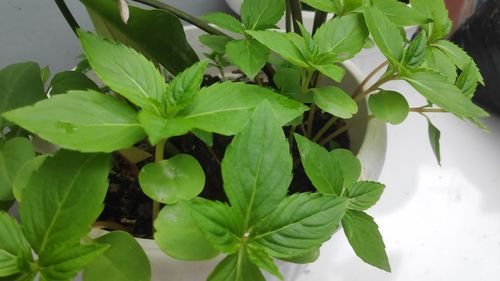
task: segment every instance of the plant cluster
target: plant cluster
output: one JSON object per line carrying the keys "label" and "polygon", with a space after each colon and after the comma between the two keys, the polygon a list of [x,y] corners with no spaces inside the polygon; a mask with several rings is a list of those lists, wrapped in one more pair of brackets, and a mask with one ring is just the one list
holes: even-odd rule
{"label": "plant cluster", "polygon": [[[378,119],[391,124],[401,124],[412,111],[428,119],[431,144],[439,162],[439,131],[425,114],[432,112],[448,112],[482,126],[478,119],[488,114],[470,101],[482,78],[473,60],[460,48],[445,39],[452,27],[442,0],[410,0],[409,6],[395,0],[302,0],[317,10],[314,25],[310,30],[303,25],[299,0],[244,0],[241,11],[241,20],[223,13],[210,14],[198,19],[165,4],[152,0],[133,0],[157,9],[145,10],[116,0],[81,0],[88,10],[100,35],[81,31],[62,1],[55,0],[80,40],[85,57],[75,70],[56,74],[49,82],[50,72],[34,63],[15,64],[0,70],[0,164],[0,207],[6,211],[14,201],[20,202],[20,223],[5,212],[0,212],[0,280],[33,280],[38,273],[46,281],[70,280],[83,269],[83,280],[151,280],[150,266],[144,251],[130,234],[118,231],[97,238],[89,232],[102,210],[107,190],[111,159],[108,153],[119,153],[133,165],[147,160],[137,176],[143,192],[153,200],[154,238],[163,252],[180,260],[207,260],[223,254],[224,258],[207,278],[211,281],[249,281],[266,280],[261,269],[283,280],[275,259],[297,263],[310,263],[318,258],[320,248],[341,226],[355,253],[365,262],[389,272],[390,267],[382,237],[374,220],[366,211],[377,203],[384,189],[384,184],[360,179],[361,163],[351,151],[339,147],[334,139],[358,123],[348,121],[359,115],[358,105],[366,99],[371,114],[360,120]],[[216,136],[233,137],[220,164],[226,202],[216,201],[199,196],[206,187],[205,167],[192,155],[180,151],[170,140],[189,134],[196,136],[211,150]],[[375,44],[388,60],[372,72],[354,93],[347,93],[339,86],[318,84],[320,74],[340,83],[346,73],[342,63]],[[186,20],[206,31],[199,40],[211,50],[206,59],[199,59],[187,42],[179,19]],[[386,83],[395,80],[405,80],[428,101],[423,106],[411,107],[402,94],[380,88]],[[315,191],[294,193],[289,190],[296,169],[303,169]],[[35,150],[33,144],[43,139],[62,148],[50,154]],[[208,85],[202,83],[209,67],[220,70],[220,82]],[[245,82],[232,81],[225,76],[227,66],[235,67],[241,72]],[[411,39],[407,38],[404,27],[418,25],[420,31]],[[154,157],[136,144],[145,141],[154,149]],[[89,69],[96,73],[103,86],[87,77]],[[284,16],[287,30],[280,31],[275,27]],[[317,126],[318,115],[328,120]],[[382,69],[384,74],[370,83]],[[231,36],[209,24],[230,32]]]}

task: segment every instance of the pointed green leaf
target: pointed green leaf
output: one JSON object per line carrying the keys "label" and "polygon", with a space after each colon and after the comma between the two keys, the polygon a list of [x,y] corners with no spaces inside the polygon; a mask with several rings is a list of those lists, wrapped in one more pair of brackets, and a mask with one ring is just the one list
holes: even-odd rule
{"label": "pointed green leaf", "polygon": [[145,253],[136,239],[126,232],[116,231],[95,239],[98,244],[110,246],[104,253],[96,258],[84,268],[83,279],[85,281],[105,280],[110,281],[151,281],[151,266]]}
{"label": "pointed green leaf", "polygon": [[395,24],[402,27],[409,26],[420,25],[428,23],[432,21],[429,17],[412,8],[406,4],[397,0],[374,0],[373,4]]}
{"label": "pointed green leaf", "polygon": [[345,213],[348,202],[345,198],[330,196],[319,194],[302,193],[290,196],[283,200],[272,213],[259,222],[254,228],[255,236],[252,242],[265,248],[268,253],[277,258],[295,257],[309,252],[317,248],[327,241],[338,227],[341,220]]}
{"label": "pointed green leaf", "polygon": [[354,114],[358,113],[358,107],[356,103],[351,96],[350,96],[341,89],[334,86],[328,87],[313,89],[314,102],[317,106],[323,110],[333,115],[344,119],[348,119],[352,118]]}
{"label": "pointed green leaf", "polygon": [[246,29],[253,30],[257,30],[264,29],[273,28],[283,16],[285,11],[285,0],[244,0],[240,11],[241,17]]}
{"label": "pointed green leaf", "polygon": [[405,97],[399,93],[394,91],[388,91],[382,90],[375,94],[370,96],[368,102],[369,108],[376,118],[394,125],[402,123],[407,117],[409,113],[409,105]]}
{"label": "pointed green leaf", "polygon": [[61,150],[56,156],[46,159],[37,172],[30,177],[28,186],[23,193],[23,201],[20,209],[20,213],[23,223],[23,230],[28,240],[37,254],[43,253],[47,249],[64,242],[79,242],[81,237],[89,232],[91,225],[102,211],[104,198],[108,187],[107,179],[110,167],[108,156],[103,154],[83,154]]}
{"label": "pointed green leaf", "polygon": [[225,192],[231,205],[243,216],[245,230],[272,211],[281,200],[285,197],[292,178],[292,158],[289,151],[289,146],[280,124],[277,121],[272,108],[268,102],[263,102],[255,111],[247,125],[234,139],[226,151],[222,166],[222,172]]}
{"label": "pointed green leaf", "polygon": [[231,41],[232,41],[232,39],[226,36],[218,35],[204,34],[199,37],[199,41],[204,45],[208,47],[214,51],[215,52],[221,54],[225,54],[226,45]]}
{"label": "pointed green leaf", "polygon": [[216,12],[218,13],[212,13],[202,16],[201,18],[219,27],[235,33],[241,33],[245,30],[243,25],[239,20],[232,16],[228,14],[220,12]]}
{"label": "pointed green leaf", "polygon": [[168,255],[176,259],[192,261],[205,260],[211,259],[220,254],[207,239],[199,227],[191,214],[191,210],[187,204],[182,202],[177,204],[164,206],[158,215],[154,223],[155,230],[154,238],[161,250]]}
{"label": "pointed green leaf", "polygon": [[256,265],[249,261],[248,257],[244,253],[242,248],[240,253],[227,256],[224,260],[219,263],[214,270],[210,275],[206,281],[227,281],[229,280],[234,281],[265,281],[264,277]]}
{"label": "pointed green leaf", "polygon": [[23,271],[23,268],[20,267],[19,259],[25,259],[30,262],[33,261],[30,246],[21,230],[21,228],[17,221],[6,213],[0,211],[0,277],[10,276]]}
{"label": "pointed green leaf", "polygon": [[40,70],[40,72],[43,85],[44,84],[46,83],[51,75],[50,67],[48,65],[46,66]]}
{"label": "pointed green leaf", "polygon": [[440,141],[440,138],[441,134],[440,130],[436,127],[434,125],[430,120],[431,119],[427,118],[428,124],[428,133],[430,144],[437,161],[440,166],[441,164]]}
{"label": "pointed green leaf", "polygon": [[377,226],[372,217],[363,212],[353,211],[347,211],[342,221],[342,225],[346,236],[357,256],[367,263],[386,271],[390,272],[391,269],[385,249],[385,246]]}
{"label": "pointed green leaf", "polygon": [[341,164],[341,168],[343,176],[343,186],[345,187],[349,186],[354,183],[358,180],[361,174],[361,163],[357,157],[350,150],[346,149],[334,149],[329,153],[332,158],[336,161]]}
{"label": "pointed green leaf", "polygon": [[416,39],[413,39],[409,47],[405,50],[404,61],[405,65],[410,68],[416,68],[420,66],[424,61],[426,56],[427,42],[427,37],[424,30],[417,35]]}
{"label": "pointed green leaf", "polygon": [[286,34],[280,32],[270,31],[247,31],[251,36],[264,45],[281,56],[286,60],[295,65],[300,67],[307,68],[309,67],[306,60],[301,52],[289,38]]}
{"label": "pointed green leaf", "polygon": [[452,26],[452,22],[448,17],[448,11],[445,4],[443,0],[410,0],[411,7],[418,13],[424,15],[427,17],[432,19],[432,22],[425,25],[424,24],[424,28],[427,32],[428,37],[429,36],[431,41],[445,37],[450,31]]}
{"label": "pointed green leaf", "polygon": [[35,151],[30,141],[26,138],[17,137],[6,141],[0,147],[0,201],[6,201],[14,199],[13,194],[13,190],[14,180],[19,171],[25,163],[29,161],[35,157]]}
{"label": "pointed green leaf", "polygon": [[176,76],[169,84],[166,91],[167,112],[177,112],[191,102],[199,91],[202,83],[206,68],[208,64],[208,60],[203,60],[199,62],[188,68],[181,73]]}
{"label": "pointed green leaf", "polygon": [[18,202],[22,202],[22,194],[28,185],[29,179],[32,174],[37,170],[49,155],[41,155],[31,159],[27,161],[22,165],[14,178],[13,185],[13,193],[15,198]]}
{"label": "pointed green leaf", "polygon": [[214,146],[213,145],[213,133],[208,132],[198,129],[194,129],[190,131],[197,137],[197,138],[201,140],[210,147]]}
{"label": "pointed green leaf", "polygon": [[340,82],[343,78],[346,72],[345,69],[339,66],[334,64],[330,64],[320,65],[314,64],[313,67],[324,75],[335,81]]}
{"label": "pointed green leaf", "polygon": [[363,181],[355,183],[347,188],[347,197],[350,197],[349,204],[349,209],[359,211],[363,211],[372,207],[380,198],[384,190],[385,186],[377,182]]}
{"label": "pointed green leaf", "polygon": [[243,73],[252,79],[259,73],[261,69],[265,64],[269,55],[269,49],[254,39],[248,40],[236,40],[229,42],[226,46],[226,53],[230,61],[243,71]]}
{"label": "pointed green leaf", "polygon": [[81,91],[72,91],[64,95],[58,95],[46,100],[41,101],[32,106],[24,107],[3,114],[5,118],[38,135],[46,140],[59,145],[64,148],[86,152],[110,152],[129,147],[144,138],[144,133],[137,119],[137,114],[132,108],[113,97],[91,90],[87,92]]}
{"label": "pointed green leaf", "polygon": [[150,163],[143,167],[139,175],[139,182],[144,193],[149,197],[158,202],[166,204],[174,204],[181,200],[189,200],[200,194],[205,184],[205,174],[202,167],[196,159],[190,155],[186,154],[178,154],[169,159],[154,163]]}
{"label": "pointed green leaf", "polygon": [[249,259],[252,263],[256,265],[260,268],[270,273],[279,279],[284,280],[283,276],[280,272],[272,257],[267,254],[264,249],[257,247],[251,244],[245,248]]}
{"label": "pointed green leaf", "polygon": [[126,98],[143,109],[158,112],[162,112],[162,106],[165,99],[166,85],[161,74],[152,63],[143,56],[134,50],[122,44],[112,42],[87,32],[79,32],[79,37],[83,50],[93,69],[102,81],[113,90]]}
{"label": "pointed green leaf", "polygon": [[457,77],[457,69],[449,57],[445,54],[439,49],[431,47],[427,47],[426,52],[425,63],[425,67],[433,70],[437,72],[446,77],[450,84],[454,84]]}
{"label": "pointed green leaf", "polygon": [[458,78],[456,83],[457,87],[461,90],[463,95],[470,99],[471,98],[473,97],[476,91],[478,84],[478,78],[477,74],[476,69],[477,68],[474,62],[471,60],[469,64],[464,68],[462,72]]}
{"label": "pointed green leaf", "polygon": [[180,136],[188,133],[192,129],[194,125],[190,120],[182,118],[176,118],[168,119],[153,112],[147,111],[142,111],[138,113],[138,118],[141,125],[148,137],[149,141],[152,145],[156,145],[160,140],[165,139],[176,136]]}
{"label": "pointed green leaf", "polygon": [[326,12],[338,14],[342,14],[343,9],[341,1],[331,0],[303,0],[301,1],[312,7],[318,10]]}
{"label": "pointed green leaf", "polygon": [[65,93],[71,90],[87,90],[92,89],[90,90],[100,91],[99,87],[89,78],[84,74],[80,72],[74,71],[64,71],[66,72],[61,72],[55,75],[50,84],[50,95],[52,96]]}

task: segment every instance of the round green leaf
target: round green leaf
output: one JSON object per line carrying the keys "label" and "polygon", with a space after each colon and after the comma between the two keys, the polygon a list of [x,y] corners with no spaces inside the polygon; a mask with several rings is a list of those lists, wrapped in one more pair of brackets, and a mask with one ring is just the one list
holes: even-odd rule
{"label": "round green leaf", "polygon": [[99,244],[111,245],[102,255],[100,255],[84,268],[83,281],[101,280],[114,281],[147,281],[151,280],[151,267],[148,259],[144,251],[136,240],[128,233],[120,231],[116,231],[105,235],[95,240]]}
{"label": "round green leaf", "polygon": [[327,112],[333,115],[344,119],[348,119],[358,112],[358,108],[356,102],[349,95],[339,88],[334,86],[329,87],[321,88],[313,90],[314,101],[318,107]]}
{"label": "round green leaf", "polygon": [[405,120],[409,113],[409,105],[404,96],[397,92],[391,91],[381,91],[374,95],[370,96],[368,103],[370,110],[374,115],[377,118],[386,122],[388,122],[394,125],[402,123]]}
{"label": "round green leaf", "polygon": [[343,178],[343,187],[348,186],[356,182],[360,176],[361,172],[361,163],[351,151],[346,149],[335,149],[330,152],[331,157],[335,159],[339,163],[342,170]]}
{"label": "round green leaf", "polygon": [[178,204],[165,206],[159,214],[154,224],[156,231],[154,237],[161,250],[170,256],[177,259],[184,260],[207,260],[215,257],[219,253],[205,237],[192,217],[190,208],[186,204],[180,203]]}
{"label": "round green leaf", "polygon": [[203,169],[195,158],[186,154],[179,154],[169,159],[154,163],[147,164],[140,172],[139,179],[140,184],[145,194],[156,201],[166,204],[174,204],[183,199],[188,200],[193,198],[200,194],[205,184],[205,175]]}

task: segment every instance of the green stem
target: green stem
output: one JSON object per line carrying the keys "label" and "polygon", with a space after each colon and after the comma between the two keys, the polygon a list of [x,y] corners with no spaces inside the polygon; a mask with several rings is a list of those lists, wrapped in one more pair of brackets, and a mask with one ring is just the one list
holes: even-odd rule
{"label": "green stem", "polygon": [[[162,139],[155,147],[155,163],[157,163],[163,160],[164,159],[165,145],[167,141],[166,139]],[[160,203],[156,201],[153,200],[153,224],[156,219],[160,210]]]}
{"label": "green stem", "polygon": [[447,113],[449,112],[443,109],[435,108],[410,108],[409,110],[410,112],[423,113]]}
{"label": "green stem", "polygon": [[319,140],[326,132],[331,126],[333,126],[338,119],[338,117],[333,116],[330,119],[317,133],[312,140],[313,141],[315,142]]}
{"label": "green stem", "polygon": [[366,122],[375,117],[373,115],[369,115],[364,118],[361,118],[357,120],[354,120],[348,124],[338,129],[328,136],[319,142],[319,144],[323,146],[336,137],[347,131],[352,128],[364,122]]}
{"label": "green stem", "polygon": [[80,27],[77,22],[73,16],[71,12],[65,3],[64,0],[54,0],[57,6],[61,13],[64,17],[74,33],[77,35],[77,31]]}

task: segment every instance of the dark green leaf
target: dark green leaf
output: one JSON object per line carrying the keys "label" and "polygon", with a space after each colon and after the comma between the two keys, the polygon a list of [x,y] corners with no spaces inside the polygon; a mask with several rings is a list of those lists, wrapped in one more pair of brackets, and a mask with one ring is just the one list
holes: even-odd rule
{"label": "dark green leaf", "polygon": [[224,54],[225,52],[226,46],[228,42],[232,41],[232,39],[226,36],[216,35],[206,34],[199,36],[199,41],[206,46],[210,48],[215,52],[220,54]]}
{"label": "dark green leaf", "polygon": [[425,31],[421,31],[415,39],[413,39],[409,47],[405,50],[404,61],[405,65],[410,68],[416,68],[420,66],[424,61],[426,56],[427,42],[427,37]]}
{"label": "dark green leaf", "polygon": [[28,240],[37,254],[43,253],[47,249],[65,242],[79,242],[81,237],[88,233],[91,225],[102,211],[104,198],[108,187],[107,179],[110,165],[108,156],[103,154],[83,154],[61,150],[56,156],[46,159],[37,172],[30,177],[28,186],[23,193],[23,201],[20,209],[20,213],[23,223],[23,230]]}
{"label": "dark green leaf", "polygon": [[82,0],[82,2],[87,8],[98,33],[106,37],[123,43],[139,51],[148,57],[161,64],[169,71],[175,75],[195,63],[198,59],[196,54],[187,41],[183,26],[178,18],[171,13],[161,10],[146,10],[131,6],[129,7],[130,15],[130,19],[126,25],[121,19],[118,7],[116,0]]}
{"label": "dark green leaf", "polygon": [[155,231],[154,237],[161,250],[170,256],[176,259],[193,261],[200,260],[206,260],[211,259],[220,254],[207,239],[196,223],[191,214],[191,210],[187,204],[182,202],[177,204],[164,206],[154,223]]}
{"label": "dark green leaf", "polygon": [[240,13],[244,24],[247,30],[257,30],[264,29],[273,28],[283,16],[285,11],[285,0],[244,0],[241,9]]}
{"label": "dark green leaf", "polygon": [[240,68],[245,75],[252,79],[259,73],[261,69],[265,64],[269,55],[269,49],[254,39],[246,40],[236,40],[229,42],[226,46],[226,53],[230,61],[239,68]]}
{"label": "dark green leaf", "polygon": [[50,84],[51,91],[48,93],[52,96],[65,93],[71,90],[87,90],[92,89],[90,90],[100,91],[99,87],[89,78],[84,74],[80,72],[74,71],[65,71],[55,75]]}
{"label": "dark green leaf", "polygon": [[301,74],[300,70],[293,68],[279,68],[273,77],[273,81],[277,86],[280,91],[280,93],[291,98],[295,99],[299,99],[301,87]]}
{"label": "dark green leaf", "polygon": [[51,74],[50,67],[48,66],[46,66],[40,70],[42,82],[44,85],[47,82]]}
{"label": "dark green leaf", "polygon": [[344,229],[344,232],[348,240],[358,257],[359,257],[364,261],[369,264],[389,272],[392,271],[385,250],[385,246],[377,226],[372,217],[363,212],[353,211],[347,211],[342,221],[342,225]]}
{"label": "dark green leaf", "polygon": [[213,133],[208,132],[198,129],[194,129],[190,131],[197,137],[197,138],[201,140],[210,147],[214,146],[213,145]]}
{"label": "dark green leaf", "polygon": [[170,159],[148,164],[142,168],[138,178],[142,189],[147,196],[158,202],[166,204],[174,204],[181,200],[189,200],[201,193],[205,184],[205,174],[201,166],[193,156],[186,154],[177,154]]}
{"label": "dark green leaf", "polygon": [[349,203],[349,209],[359,211],[363,211],[372,207],[380,198],[384,190],[385,186],[382,184],[376,182],[364,181],[359,182],[355,183],[347,188],[347,196],[350,198]]}
{"label": "dark green leaf", "polygon": [[313,89],[314,101],[318,107],[327,112],[333,115],[344,119],[348,119],[352,118],[354,114],[358,113],[358,107],[355,101],[346,93],[341,89],[334,86],[328,87]]}
{"label": "dark green leaf", "polygon": [[[15,64],[6,67],[0,70],[0,114],[13,109],[35,103],[35,102],[45,98],[44,87],[41,77],[40,68],[37,63],[30,62],[25,63]],[[0,115],[0,130],[7,125],[6,120]]]}
{"label": "dark green leaf", "polygon": [[196,94],[199,92],[206,68],[208,64],[208,60],[203,60],[199,62],[188,68],[181,73],[176,76],[169,84],[166,91],[167,111],[168,113],[172,112],[176,112],[183,108],[188,104],[194,99]]}
{"label": "dark green leaf", "polygon": [[110,246],[104,253],[96,258],[84,268],[83,281],[90,281],[101,280],[112,281],[151,281],[151,267],[148,259],[144,251],[139,244],[136,239],[126,232],[116,231],[98,238],[94,241],[100,244]]}
{"label": "dark green leaf", "polygon": [[254,243],[266,248],[268,253],[277,258],[287,258],[294,257],[305,254],[319,247],[322,243],[326,242],[337,228],[346,210],[348,202],[345,198],[316,194],[302,193],[289,196],[279,204],[275,210],[256,225],[254,229],[255,234]]}
{"label": "dark green leaf", "polygon": [[72,91],[64,95],[57,95],[47,100],[41,101],[32,106],[25,107],[7,112],[3,116],[7,119],[36,134],[46,140],[59,145],[64,148],[88,152],[110,152],[129,147],[144,138],[144,132],[137,118],[137,113],[127,105],[110,96],[90,90],[88,92],[80,91]]}
{"label": "dark green leaf", "polygon": [[433,124],[428,117],[427,119],[428,123],[428,133],[430,144],[439,165],[441,165],[440,140],[441,133],[439,129],[433,125]]}
{"label": "dark green leaf", "polygon": [[272,211],[281,200],[285,197],[292,178],[292,161],[287,140],[279,123],[273,113],[273,109],[268,102],[263,102],[255,111],[247,125],[234,139],[226,151],[222,166],[222,172],[225,192],[232,207],[236,209],[242,216],[245,229],[247,229]]}
{"label": "dark green leaf", "polygon": [[402,123],[407,117],[409,113],[409,105],[405,97],[399,93],[394,91],[388,91],[382,90],[377,93],[370,96],[368,102],[369,108],[376,118],[394,125]]}
{"label": "dark green leaf", "polygon": [[11,217],[6,213],[0,211],[0,277],[10,276],[23,271],[23,268],[20,267],[20,260],[25,259],[31,262],[33,261],[30,246],[21,230],[20,226],[15,219]]}
{"label": "dark green leaf", "polygon": [[8,201],[14,199],[13,194],[14,179],[23,165],[35,157],[35,152],[31,143],[28,138],[15,137],[15,138],[8,140],[0,146],[0,201]]}
{"label": "dark green leaf", "polygon": [[243,33],[244,29],[243,25],[239,20],[232,16],[228,14],[220,12],[216,12],[218,13],[211,13],[203,16],[202,19],[203,19],[219,27],[235,33]]}
{"label": "dark green leaf", "polygon": [[264,45],[281,56],[286,60],[295,65],[300,67],[307,68],[309,67],[306,60],[301,52],[289,38],[286,34],[280,32],[270,31],[247,31],[247,33]]}
{"label": "dark green leaf", "polygon": [[[260,271],[257,266],[252,263],[245,254],[244,252],[227,256],[223,261],[221,261],[210,275],[207,280],[208,281],[265,281],[264,277]],[[239,250],[244,251],[244,249]]]}

